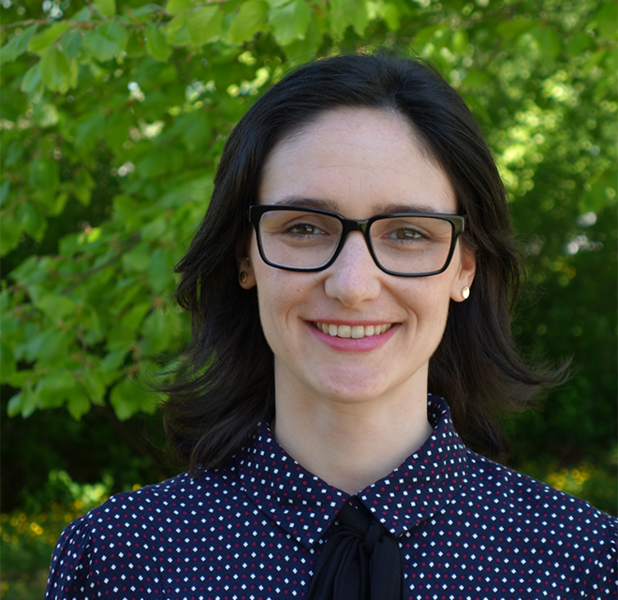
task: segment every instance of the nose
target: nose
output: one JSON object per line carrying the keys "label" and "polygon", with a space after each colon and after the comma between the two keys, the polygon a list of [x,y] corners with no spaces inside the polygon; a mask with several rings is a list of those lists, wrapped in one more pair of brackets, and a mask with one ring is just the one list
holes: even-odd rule
{"label": "nose", "polygon": [[325,284],[325,292],[328,297],[339,301],[348,308],[355,308],[365,301],[377,298],[381,290],[380,278],[382,272],[375,264],[371,256],[362,232],[356,231],[349,234],[339,255],[333,264],[324,272],[328,275]]}

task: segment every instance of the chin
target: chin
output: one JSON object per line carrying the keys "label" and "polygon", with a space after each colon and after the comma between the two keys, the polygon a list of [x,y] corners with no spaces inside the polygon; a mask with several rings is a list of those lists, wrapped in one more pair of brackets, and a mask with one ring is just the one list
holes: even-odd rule
{"label": "chin", "polygon": [[335,402],[346,404],[360,403],[368,401],[381,396],[388,390],[382,385],[376,385],[377,382],[373,381],[371,386],[367,384],[367,372],[359,373],[355,369],[354,373],[339,373],[322,381],[321,390],[316,390],[323,396],[329,398]]}

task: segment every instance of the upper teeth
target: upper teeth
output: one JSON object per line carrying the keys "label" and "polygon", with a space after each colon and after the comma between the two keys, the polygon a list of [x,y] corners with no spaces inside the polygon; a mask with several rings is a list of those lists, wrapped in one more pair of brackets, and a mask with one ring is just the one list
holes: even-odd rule
{"label": "upper teeth", "polygon": [[328,334],[333,337],[350,338],[358,339],[375,335],[378,335],[387,331],[394,325],[392,324],[385,324],[362,326],[339,325],[316,322],[315,326],[324,333]]}

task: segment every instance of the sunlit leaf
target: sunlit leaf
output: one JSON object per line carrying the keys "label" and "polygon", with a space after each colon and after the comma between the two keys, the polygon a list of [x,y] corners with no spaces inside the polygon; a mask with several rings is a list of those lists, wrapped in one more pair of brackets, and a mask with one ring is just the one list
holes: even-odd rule
{"label": "sunlit leaf", "polygon": [[331,30],[335,36],[341,36],[348,25],[352,25],[358,34],[362,36],[368,23],[369,18],[367,12],[367,6],[365,0],[332,0],[331,7]]}
{"label": "sunlit leaf", "polygon": [[305,0],[293,0],[279,7],[272,7],[269,12],[269,21],[272,25],[274,34],[279,44],[284,46],[299,38],[304,38],[309,24],[311,12]]}
{"label": "sunlit leaf", "polygon": [[170,56],[173,51],[165,39],[164,35],[154,23],[148,23],[146,30],[146,43],[148,51],[155,59],[162,61],[166,61]]}
{"label": "sunlit leaf", "polygon": [[45,51],[41,59],[41,78],[48,89],[54,92],[66,92],[69,88],[71,81],[71,70],[68,59],[59,48],[52,47]]}
{"label": "sunlit leaf", "polygon": [[38,54],[42,54],[66,31],[72,26],[68,23],[58,22],[60,23],[55,23],[50,26],[30,39],[27,49]]}
{"label": "sunlit leaf", "polygon": [[169,0],[166,7],[167,12],[173,15],[178,15],[185,14],[195,8],[195,4],[190,0]]}
{"label": "sunlit leaf", "polygon": [[116,9],[116,4],[115,0],[93,0],[93,4],[98,11],[103,15],[107,17],[111,17],[115,15]]}
{"label": "sunlit leaf", "polygon": [[223,14],[219,5],[211,5],[199,9],[190,15],[186,22],[186,28],[190,39],[192,43],[198,46],[213,40],[220,35],[223,19]]}
{"label": "sunlit leaf", "polygon": [[228,33],[229,41],[236,43],[242,43],[252,38],[254,34],[264,28],[269,6],[264,0],[246,0],[241,6],[240,10],[232,19]]}

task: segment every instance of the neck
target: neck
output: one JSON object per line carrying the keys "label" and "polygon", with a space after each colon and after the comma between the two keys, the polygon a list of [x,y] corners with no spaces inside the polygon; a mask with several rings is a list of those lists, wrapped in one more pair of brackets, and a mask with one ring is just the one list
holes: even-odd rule
{"label": "neck", "polygon": [[421,447],[431,434],[432,429],[427,420],[427,395],[426,388],[416,392],[408,390],[402,393],[356,403],[340,401],[294,392],[276,387],[276,421],[274,429],[275,438],[288,454],[309,471],[333,486],[349,494],[355,494],[387,475],[403,463],[406,458]]}

